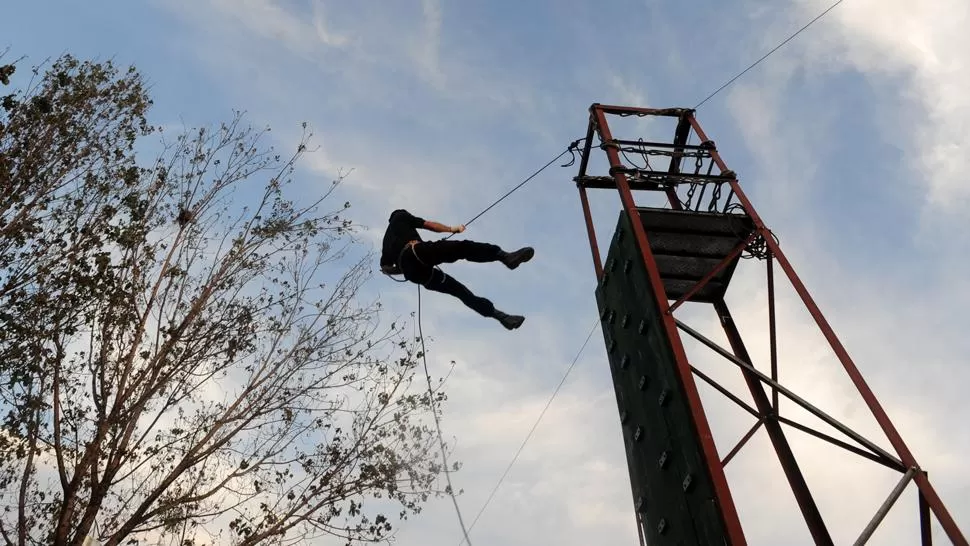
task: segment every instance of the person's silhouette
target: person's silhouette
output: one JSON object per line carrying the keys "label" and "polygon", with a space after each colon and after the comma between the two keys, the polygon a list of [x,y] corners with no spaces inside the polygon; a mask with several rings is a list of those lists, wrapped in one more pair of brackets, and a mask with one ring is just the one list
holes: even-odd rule
{"label": "person's silhouette", "polygon": [[496,309],[492,302],[486,298],[476,295],[464,285],[437,267],[443,263],[451,263],[462,260],[480,263],[498,261],[504,263],[511,270],[534,257],[534,248],[527,247],[511,252],[506,252],[495,244],[464,240],[447,240],[423,241],[417,230],[422,229],[440,233],[462,233],[466,227],[462,225],[452,227],[418,217],[403,209],[399,209],[392,212],[384,235],[380,263],[382,272],[389,275],[402,274],[408,281],[421,285],[430,290],[448,294],[458,298],[467,306],[485,317],[495,318],[506,328],[510,330],[517,328],[524,322],[524,316],[510,315]]}

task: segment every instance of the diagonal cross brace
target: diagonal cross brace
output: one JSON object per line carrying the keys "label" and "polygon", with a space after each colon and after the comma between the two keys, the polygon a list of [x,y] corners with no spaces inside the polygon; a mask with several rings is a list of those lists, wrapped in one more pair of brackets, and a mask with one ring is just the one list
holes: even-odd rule
{"label": "diagonal cross brace", "polygon": [[870,452],[838,439],[800,423],[779,415],[773,415],[774,419],[799,431],[827,442],[833,445],[894,470],[900,470],[893,461],[888,461]]}
{"label": "diagonal cross brace", "polygon": [[738,366],[751,372],[763,382],[775,388],[779,392],[806,410],[848,436],[882,458],[892,463],[892,467],[903,473],[907,469],[900,460],[869,440],[854,431],[778,383],[752,366],[746,363],[708,338],[688,326],[678,319],[675,319],[677,326],[699,341]]}
{"label": "diagonal cross brace", "polygon": [[757,410],[753,408],[727,389],[705,374],[692,365],[691,366],[691,371],[700,378],[716,390],[753,416],[759,419],[766,417]]}
{"label": "diagonal cross brace", "polygon": [[901,495],[908,484],[915,476],[919,470],[911,466],[897,484],[869,523],[863,531],[858,539],[854,542],[853,546],[862,546],[867,543],[874,533],[889,511]]}
{"label": "diagonal cross brace", "polygon": [[765,417],[761,417],[738,442],[735,446],[725,457],[721,462],[722,466],[726,466],[733,458],[744,446],[757,431],[765,422]]}

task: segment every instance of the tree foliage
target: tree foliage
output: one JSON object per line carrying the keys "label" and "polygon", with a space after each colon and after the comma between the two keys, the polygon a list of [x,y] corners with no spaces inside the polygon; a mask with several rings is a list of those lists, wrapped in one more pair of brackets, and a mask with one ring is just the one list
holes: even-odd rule
{"label": "tree foliage", "polygon": [[[360,303],[359,290],[369,276],[371,256],[354,257],[354,226],[343,216],[349,202],[326,208],[338,179],[320,197],[302,205],[284,197],[296,160],[306,151],[307,132],[293,155],[284,158],[262,143],[267,133],[244,126],[238,113],[227,123],[180,134],[147,163],[138,162],[141,141],[160,131],[145,120],[151,103],[139,72],[65,55],[35,74],[24,90],[3,95],[0,110],[0,420],[0,539],[7,544],[80,544],[88,536],[106,544],[283,543],[321,533],[353,540],[379,540],[392,532],[391,517],[416,513],[434,489],[439,468],[431,454],[436,445],[424,419],[432,397],[413,382],[415,349],[394,326],[382,329],[377,320],[378,305]],[[8,87],[16,65],[0,63],[0,82]]]}

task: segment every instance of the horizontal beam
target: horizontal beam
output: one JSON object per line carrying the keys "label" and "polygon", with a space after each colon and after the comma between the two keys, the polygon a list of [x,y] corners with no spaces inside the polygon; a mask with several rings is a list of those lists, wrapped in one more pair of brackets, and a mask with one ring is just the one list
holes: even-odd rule
{"label": "horizontal beam", "polygon": [[[674,148],[688,150],[709,151],[713,147],[704,145],[690,144],[681,144],[666,142],[645,141],[639,140],[614,139],[613,142],[622,146],[631,146],[649,148],[667,148],[672,149]],[[679,152],[671,152],[671,154],[675,154]],[[604,146],[601,143],[600,147]]]}
{"label": "horizontal beam", "polygon": [[644,179],[673,180],[675,184],[693,183],[697,184],[706,183],[715,183],[728,184],[732,179],[721,174],[697,174],[680,172],[674,173],[642,169],[634,167],[623,167],[615,170],[634,178],[638,177]]}
{"label": "horizontal beam", "polygon": [[662,109],[634,107],[594,103],[591,107],[591,110],[597,110],[606,114],[626,116],[630,115],[645,116],[679,117],[694,110],[683,108],[666,108]]}
{"label": "horizontal beam", "polygon": [[[590,189],[617,189],[616,182],[612,176],[594,176],[587,175],[574,177],[574,182],[580,187]],[[630,190],[662,191],[666,188],[657,182],[651,181],[646,183],[639,181],[629,180]]]}
{"label": "horizontal beam", "polygon": [[[637,190],[660,191],[665,190],[669,187],[687,184],[728,184],[729,180],[723,176],[700,174],[696,175],[689,173],[678,173],[672,174],[661,171],[649,171],[631,168],[625,168],[617,170],[629,175],[628,183],[631,190]],[[611,176],[601,175],[584,175],[574,177],[573,180],[577,185],[591,189],[617,189],[615,178]]]}

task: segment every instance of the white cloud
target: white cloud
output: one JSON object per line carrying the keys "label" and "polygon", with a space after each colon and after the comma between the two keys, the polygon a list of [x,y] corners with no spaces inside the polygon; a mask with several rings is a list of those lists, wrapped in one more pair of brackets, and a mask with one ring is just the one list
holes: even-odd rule
{"label": "white cloud", "polygon": [[414,47],[414,58],[416,63],[422,70],[432,85],[440,89],[445,83],[445,76],[440,69],[439,55],[442,19],[442,8],[439,0],[422,0],[423,28]]}
{"label": "white cloud", "polygon": [[[927,214],[939,211],[957,214],[970,203],[970,185],[966,185],[963,162],[970,151],[966,140],[970,132],[970,96],[965,92],[970,80],[970,62],[964,53],[970,48],[970,38],[965,30],[970,21],[970,8],[962,0],[936,0],[922,4],[915,10],[910,2],[896,0],[858,0],[841,4],[816,24],[821,28],[810,29],[816,34],[802,43],[812,69],[828,73],[842,67],[858,71],[871,81],[876,95],[883,100],[884,122],[896,131],[895,138],[916,149],[908,154],[914,178],[925,181]],[[795,13],[802,18],[813,16],[829,1],[804,0],[795,3]]]}
{"label": "white cloud", "polygon": [[[211,0],[208,7],[213,10],[212,17],[225,17],[237,20],[244,28],[259,34],[264,38],[268,38],[285,43],[292,51],[308,56],[317,50],[317,44],[332,45],[343,45],[347,38],[332,35],[327,29],[323,16],[321,3],[314,4],[314,15],[311,23],[283,7],[275,0],[243,0],[239,1],[219,0]],[[183,4],[183,9],[194,9],[205,10],[207,6],[202,3],[192,3],[191,7]]]}
{"label": "white cloud", "polygon": [[339,47],[347,45],[350,40],[348,34],[344,34],[332,31],[327,21],[326,15],[327,11],[324,6],[324,0],[317,0],[312,3],[313,11],[313,23],[319,39],[325,44],[332,47]]}
{"label": "white cloud", "polygon": [[[601,540],[615,542],[635,540],[632,513],[615,510],[616,506],[630,506],[631,501],[612,391],[592,391],[581,383],[570,381],[561,391],[471,532],[473,543],[533,544],[538,543],[579,543]],[[458,435],[457,456],[465,466],[451,478],[465,493],[459,499],[466,525],[470,525],[549,399],[552,385],[536,385],[529,388],[507,389],[511,381],[484,378],[485,372],[471,374],[484,379],[461,379],[457,370],[448,387],[450,399],[443,425],[447,436]],[[405,525],[399,537],[402,543],[424,541],[428,535],[426,527],[456,528],[436,543],[447,544],[461,540],[450,503],[434,503],[426,519]],[[593,354],[584,365],[601,365],[602,359]],[[566,364],[555,362],[555,369],[558,373]]]}

